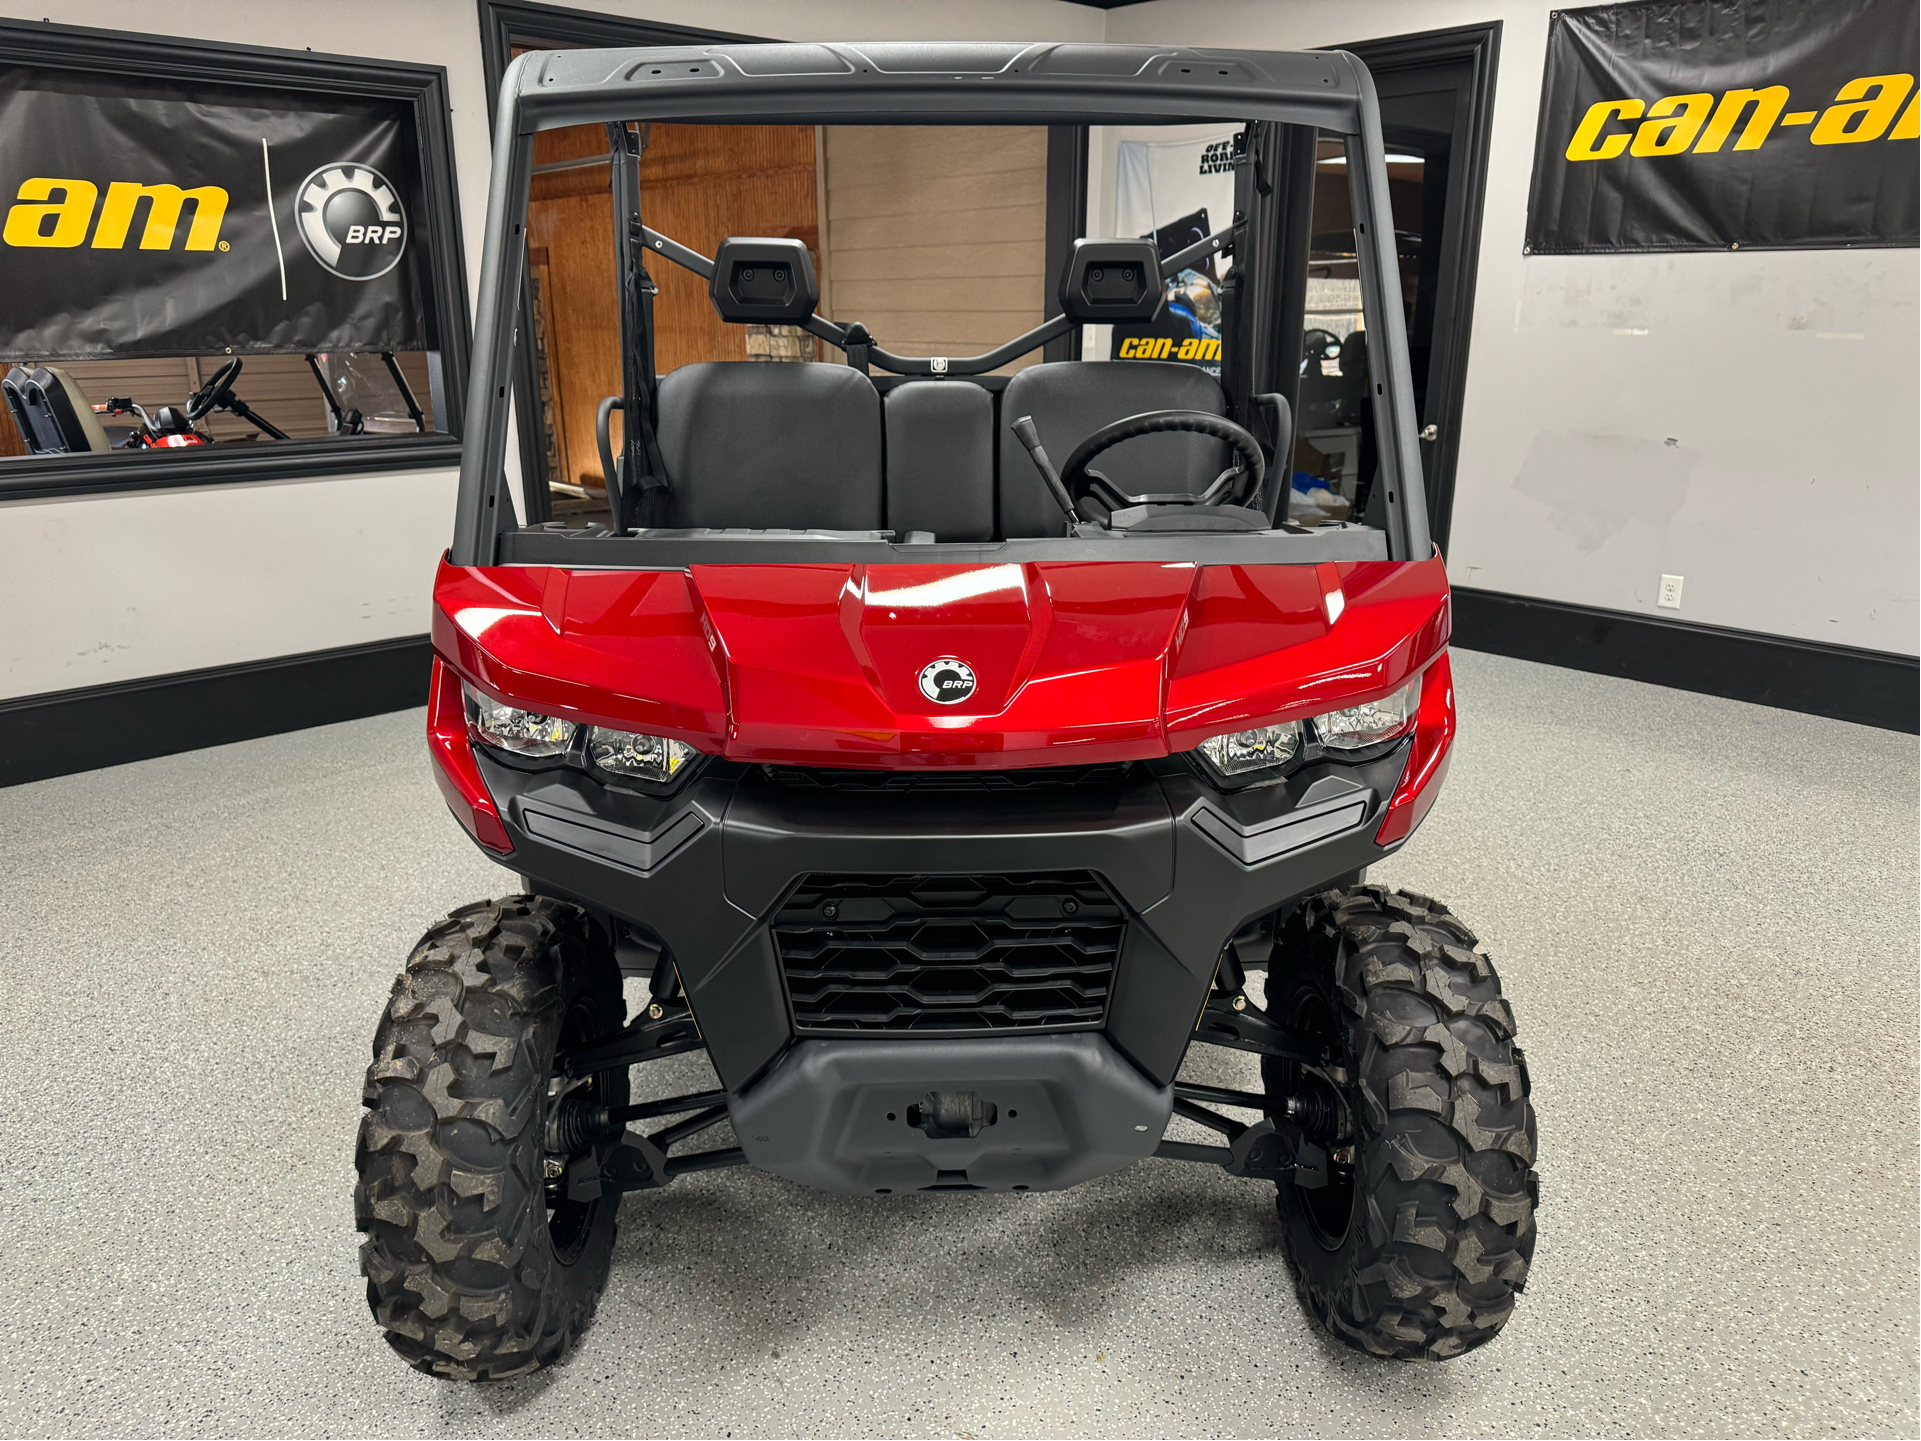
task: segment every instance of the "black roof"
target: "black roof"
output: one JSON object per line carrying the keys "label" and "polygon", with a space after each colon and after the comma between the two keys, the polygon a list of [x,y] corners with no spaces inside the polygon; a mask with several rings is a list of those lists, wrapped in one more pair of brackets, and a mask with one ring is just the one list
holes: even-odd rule
{"label": "black roof", "polygon": [[536,51],[518,59],[504,78],[502,111],[517,109],[521,132],[621,119],[843,123],[1133,123],[1262,119],[1309,124],[1346,133],[1360,132],[1362,99],[1373,89],[1364,66],[1343,51],[1281,52],[1065,43],[805,43]]}

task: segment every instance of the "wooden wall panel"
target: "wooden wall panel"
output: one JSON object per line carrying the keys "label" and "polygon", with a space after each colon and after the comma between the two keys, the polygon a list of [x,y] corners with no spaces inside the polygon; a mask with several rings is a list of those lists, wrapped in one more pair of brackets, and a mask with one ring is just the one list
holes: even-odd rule
{"label": "wooden wall panel", "polygon": [[[529,249],[545,251],[543,313],[546,323],[551,392],[561,401],[555,448],[566,471],[551,478],[571,483],[601,483],[594,431],[595,409],[601,396],[621,393],[621,378],[607,165],[601,164],[535,175],[528,224]],[[606,136],[602,126],[584,126],[540,133],[535,146],[535,165],[606,154]]]}
{"label": "wooden wall panel", "polygon": [[[829,286],[823,309],[837,321],[863,320],[881,346],[908,356],[980,353],[1036,325],[1045,317],[1046,129],[1039,127],[825,127],[824,187],[827,210],[824,240]],[[1040,360],[1038,352],[1004,368],[1009,372]]]}
{"label": "wooden wall panel", "polygon": [[[562,410],[557,446],[569,473],[554,478],[598,487],[602,484],[593,421],[601,397],[620,393],[621,377],[608,168],[600,164],[536,174],[529,223],[529,246],[545,249],[551,380]],[[641,167],[643,217],[651,227],[708,256],[729,235],[795,237],[817,246],[816,172],[813,127],[669,125],[652,125]],[[655,302],[656,368],[662,374],[694,361],[747,359],[744,328],[723,323],[711,307],[704,280],[657,258],[648,268],[660,290]],[[545,132],[536,139],[536,167],[606,154],[606,136],[601,126]]]}
{"label": "wooden wall panel", "polygon": [[[732,235],[797,238],[818,249],[814,127],[655,125],[642,166],[643,211],[650,226],[711,257],[720,241]],[[661,291],[656,301],[656,365],[662,373],[697,360],[746,359],[746,328],[721,322],[699,277],[673,266],[658,264],[650,268]]]}

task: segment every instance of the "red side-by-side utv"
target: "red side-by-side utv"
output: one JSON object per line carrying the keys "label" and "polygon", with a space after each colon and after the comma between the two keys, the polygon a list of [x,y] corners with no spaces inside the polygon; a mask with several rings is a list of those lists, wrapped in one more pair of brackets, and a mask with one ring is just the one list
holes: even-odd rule
{"label": "red side-by-side utv", "polygon": [[[527,54],[502,89],[455,533],[435,581],[429,747],[445,799],[482,851],[519,876],[508,898],[465,906],[427,931],[391,992],[366,1080],[356,1200],[370,1304],[395,1349],[423,1371],[485,1380],[555,1362],[582,1333],[608,1275],[620,1197],[735,1164],[853,1196],[1057,1190],[1156,1157],[1274,1184],[1284,1251],[1307,1309],[1339,1338],[1384,1358],[1446,1358],[1490,1340],[1508,1320],[1534,1250],[1534,1121],[1512,1013],[1474,936],[1439,902],[1366,883],[1367,867],[1403,846],[1437,798],[1455,729],[1447,578],[1428,531],[1382,138],[1370,76],[1351,55],[1060,45],[781,44]],[[979,356],[896,355],[855,316],[821,316],[814,258],[798,239],[727,238],[707,257],[646,225],[638,159],[647,122],[1113,127],[1214,121],[1232,130],[1233,216],[1174,254],[1145,238],[1081,238],[1065,249],[1043,324]],[[582,123],[608,127],[625,393],[602,404],[605,520],[522,518],[505,464],[535,134]],[[1346,520],[1291,516],[1311,173],[1343,166],[1365,347],[1363,474]],[[835,362],[713,361],[655,374],[650,266],[699,274],[722,321],[810,333]],[[1173,280],[1202,268],[1219,279],[1219,373],[1171,359],[1106,359],[1113,330],[1153,321]],[[1229,1046],[1261,1057],[1258,1091],[1182,1080],[1193,1046]],[[653,1099],[631,1068],[698,1049],[713,1063],[711,1090]],[[1176,1115],[1214,1134],[1213,1144],[1164,1137]],[[623,979],[645,978],[647,1004],[628,1016]],[[1244,985],[1265,968],[1264,1006]]]}

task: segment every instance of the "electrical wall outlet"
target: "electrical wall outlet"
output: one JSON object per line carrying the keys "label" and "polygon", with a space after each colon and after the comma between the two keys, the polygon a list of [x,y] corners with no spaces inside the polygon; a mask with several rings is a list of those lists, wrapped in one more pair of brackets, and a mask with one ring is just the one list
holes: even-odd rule
{"label": "electrical wall outlet", "polygon": [[1660,578],[1657,605],[1662,608],[1681,609],[1684,576],[1663,574]]}

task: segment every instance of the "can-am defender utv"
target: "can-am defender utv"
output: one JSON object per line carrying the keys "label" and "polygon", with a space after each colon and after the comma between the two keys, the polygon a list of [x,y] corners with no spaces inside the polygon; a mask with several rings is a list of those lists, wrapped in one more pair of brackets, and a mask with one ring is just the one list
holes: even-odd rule
{"label": "can-am defender utv", "polygon": [[[435,586],[429,744],[453,814],[526,893],[462,908],[427,932],[392,991],[367,1074],[356,1200],[371,1307],[396,1350],[423,1371],[495,1379],[556,1361],[583,1331],[607,1276],[620,1196],[733,1164],[853,1195],[1059,1189],[1155,1157],[1275,1184],[1282,1238],[1306,1307],[1343,1341],[1387,1358],[1447,1358],[1491,1339],[1508,1319],[1534,1249],[1534,1122],[1512,1014],[1476,938],[1438,902],[1365,884],[1366,868],[1403,845],[1437,797],[1455,725],[1446,576],[1428,534],[1381,132],[1370,76],[1353,56],[1054,45],[776,45],[530,53],[511,65],[502,91],[455,533]],[[1054,318],[974,358],[897,355],[853,316],[821,317],[811,256],[799,240],[728,238],[709,259],[643,223],[637,122],[1098,125],[1201,121],[1233,124],[1234,218],[1176,255],[1132,239],[1079,239],[1060,270]],[[608,126],[625,368],[622,430],[606,523],[520,522],[504,466],[535,133],[582,123]],[[1372,494],[1338,525],[1287,519],[1315,147],[1345,173],[1369,365]],[[1173,361],[1062,360],[989,376],[1054,340],[1153,318],[1165,278],[1224,256],[1221,377]],[[724,321],[798,325],[846,363],[706,362],[654,374],[651,264],[698,273]],[[634,1102],[629,1068],[704,1048],[715,1089]],[[1182,1058],[1197,1043],[1258,1054],[1260,1092],[1182,1082]],[[1162,1138],[1173,1115],[1217,1133],[1217,1145]],[[622,977],[647,978],[650,1002],[629,1021]],[[1267,966],[1264,1008],[1243,990],[1248,967]],[[685,1145],[727,1122],[735,1144]]]}

